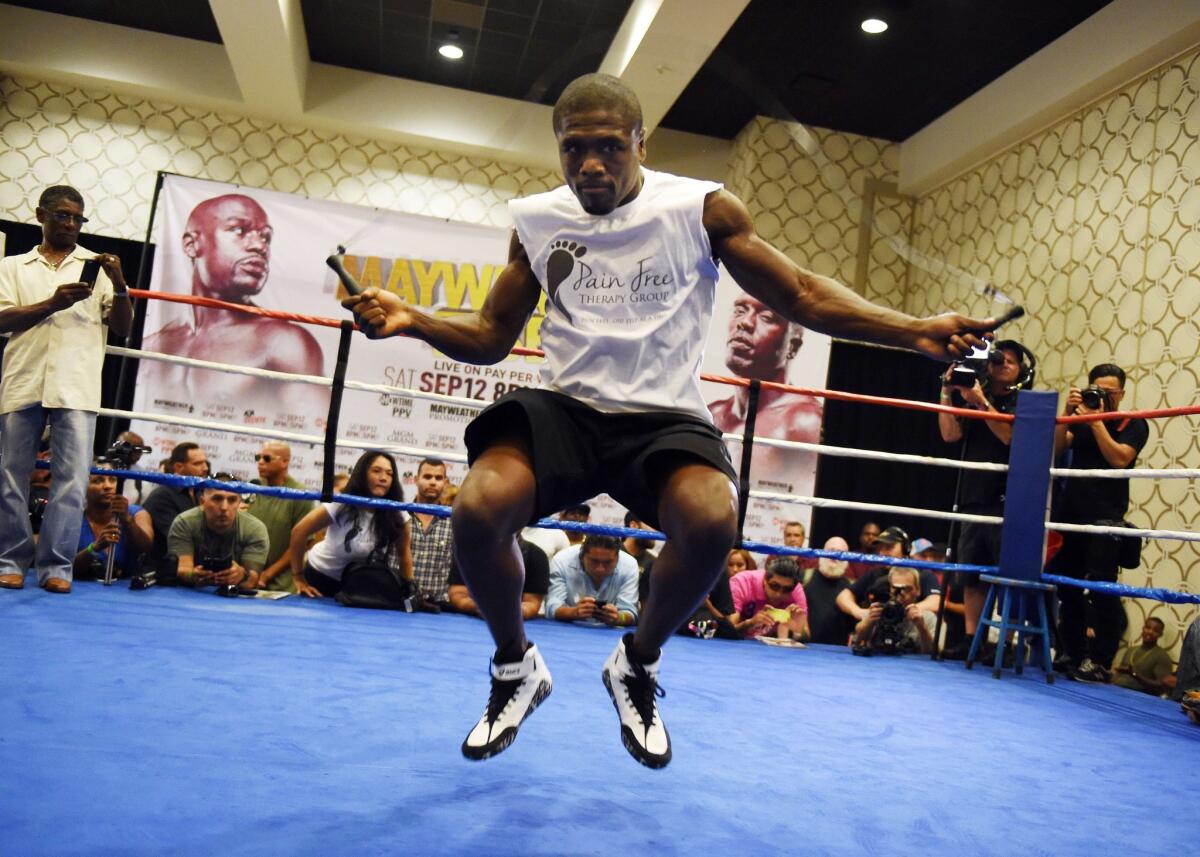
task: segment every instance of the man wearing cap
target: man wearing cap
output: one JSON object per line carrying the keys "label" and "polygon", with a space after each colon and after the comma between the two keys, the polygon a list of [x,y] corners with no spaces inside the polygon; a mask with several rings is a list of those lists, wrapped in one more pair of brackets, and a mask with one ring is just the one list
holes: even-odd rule
{"label": "man wearing cap", "polygon": [[[867,617],[869,610],[869,594],[879,579],[887,577],[891,566],[878,565],[861,576],[848,588],[836,595],[836,605],[857,623]],[[882,531],[875,541],[875,553],[880,556],[906,558],[910,552],[910,538],[901,527],[891,526]],[[919,591],[915,604],[921,611],[936,614],[942,587],[934,574],[927,569],[919,569]]]}
{"label": "man wearing cap", "polygon": [[[944,374],[940,403],[982,411],[1007,414],[1015,411],[1018,390],[1032,384],[1032,370],[1023,347],[1013,339],[996,342],[987,363],[986,378],[968,387],[953,384],[954,366]],[[947,443],[962,443],[961,456],[964,461],[1008,464],[1013,424],[991,420],[965,419],[948,413],[938,413],[938,424],[942,440]],[[1002,516],[1007,473],[1002,472],[972,471],[963,474],[956,504],[958,512],[980,515]],[[1001,526],[964,521],[954,548],[954,562],[994,566],[999,563]],[[965,637],[958,650],[946,650],[946,658],[964,657],[978,625],[986,593],[976,574],[963,574],[958,581],[963,588]]]}

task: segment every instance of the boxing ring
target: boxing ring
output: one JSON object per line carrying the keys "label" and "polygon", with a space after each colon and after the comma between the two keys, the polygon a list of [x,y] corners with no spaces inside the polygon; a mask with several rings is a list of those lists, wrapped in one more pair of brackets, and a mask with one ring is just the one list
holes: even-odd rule
{"label": "boxing ring", "polygon": [[[1195,847],[1183,818],[1194,796],[1188,773],[1170,762],[1199,757],[1200,733],[1171,702],[1116,688],[1063,682],[1048,687],[1036,669],[994,681],[984,673],[924,657],[856,658],[844,647],[777,648],[750,642],[675,638],[666,650],[662,710],[673,735],[676,759],[662,772],[642,768],[624,754],[598,670],[614,641],[613,632],[539,620],[528,627],[555,675],[556,692],[508,751],[484,764],[464,761],[457,749],[484,699],[491,642],[483,622],[471,617],[344,609],[330,601],[225,599],[186,589],[77,584],[69,598],[51,597],[35,587],[0,595],[0,628],[7,646],[0,700],[0,854],[338,854],[417,853],[479,854],[738,853],[766,849],[784,853],[1081,854],[1151,848],[1169,853]],[[1027,528],[999,567],[1056,583],[1178,603],[1200,603],[1199,595],[1041,576],[1044,530],[1108,531],[1046,521],[1046,493],[1001,518],[744,490],[754,445],[980,470],[1005,469],[999,465],[755,438],[751,419],[742,442],[743,509],[752,498],[1005,525]],[[243,483],[210,483],[241,492],[330,500],[334,448],[363,446],[337,436],[337,404],[344,389],[395,393],[481,407],[473,400],[345,380],[350,323],[227,305],[227,309],[340,327],[343,343],[334,377],[300,376],[109,347],[112,353],[332,388],[326,435],[107,409],[104,414],[325,446],[326,474],[320,492]],[[1018,406],[1010,470],[1053,476],[1114,476],[1114,472],[1053,471],[1024,438],[1045,439],[1056,418]],[[981,413],[932,404],[786,387],[809,395],[982,418]],[[864,555],[748,542],[752,552],[865,560]],[[339,502],[448,515],[446,507],[335,495]],[[994,573],[998,568],[872,557],[876,563],[972,573]],[[541,526],[653,538],[647,531],[546,520]],[[1155,828],[1115,822],[1151,805],[1168,811]],[[1119,535],[1200,542],[1197,532],[1119,529]],[[204,480],[137,471],[115,473],[175,486],[210,484]],[[1118,475],[1136,478],[1196,478],[1200,471],[1136,469]],[[1200,406],[1119,415],[1186,419]],[[375,448],[413,459],[425,450],[382,443]]]}

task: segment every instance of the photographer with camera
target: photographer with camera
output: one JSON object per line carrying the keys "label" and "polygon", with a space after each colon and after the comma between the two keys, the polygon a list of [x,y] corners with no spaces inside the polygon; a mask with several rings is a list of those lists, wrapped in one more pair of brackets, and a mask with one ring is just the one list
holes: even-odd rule
{"label": "photographer with camera", "polygon": [[[871,593],[875,587],[888,578],[891,566],[879,564],[872,567],[853,582],[850,587],[837,593],[835,600],[836,606],[856,623],[860,622],[867,616],[871,603]],[[873,544],[873,553],[882,557],[905,558],[911,554],[911,540],[906,531],[897,526],[889,526],[877,535]],[[923,612],[935,618],[941,596],[941,585],[936,575],[928,569],[918,569],[918,592],[915,604]]]}
{"label": "photographer with camera", "polygon": [[[1108,668],[1113,662],[1128,621],[1120,598],[1066,586],[1057,588],[1060,601],[1059,645],[1071,661],[1073,679],[1089,682],[1106,682],[1112,680]],[[1131,467],[1148,440],[1149,428],[1144,419],[1130,418],[1056,426],[1055,454],[1070,450],[1070,469],[1123,469]],[[1121,526],[1129,504],[1128,479],[1096,478],[1065,478],[1055,519],[1064,523]],[[1122,538],[1082,533],[1063,533],[1063,544],[1047,569],[1053,573],[1081,579],[1111,582],[1117,581]],[[1086,389],[1070,388],[1063,415],[1117,412],[1125,394],[1126,373],[1114,364],[1099,364],[1090,370]],[[1086,636],[1089,625],[1094,629],[1094,639]],[[1088,623],[1088,609],[1094,611],[1094,618]]]}
{"label": "photographer with camera", "polygon": [[[1033,379],[1033,357],[1015,340],[1001,340],[992,345],[986,356],[956,363],[943,376],[940,403],[983,411],[1009,414],[1015,412],[1018,390],[1031,387]],[[962,442],[962,461],[1008,464],[1013,429],[1011,423],[965,418],[939,412],[938,425],[942,440],[948,443]],[[1007,473],[999,472],[974,471],[960,475],[956,511],[978,515],[1002,516]],[[997,565],[1000,557],[1001,526],[964,521],[961,526],[953,556],[955,563]],[[962,586],[965,636],[959,645],[943,653],[947,659],[964,659],[979,623],[987,590],[976,575],[960,575],[957,583]]]}
{"label": "photographer with camera", "polygon": [[[149,513],[117,492],[117,476],[94,472],[88,479],[82,525],[79,534],[78,549],[73,562],[73,574],[76,579],[103,579],[109,550],[115,550],[114,563],[120,577],[130,577],[135,573],[140,558],[153,548],[153,529]],[[111,463],[106,458],[93,461],[93,466],[102,466]]]}
{"label": "photographer with camera", "polygon": [[[237,492],[220,488],[207,488],[202,491],[200,506],[180,513],[171,526],[167,540],[169,553],[178,557],[178,579],[181,584],[196,587],[214,584],[221,586],[235,586],[242,591],[256,589],[258,576],[265,564],[269,546],[269,537],[265,524],[248,514],[240,512],[241,497]],[[235,481],[229,473],[218,473],[213,479],[223,482]]]}
{"label": "photographer with camera", "polygon": [[872,589],[872,603],[854,629],[853,646],[855,653],[868,654],[876,653],[897,654],[908,652],[928,653],[932,648],[934,616],[923,610],[916,603],[920,590],[919,574],[915,568],[894,567],[888,573],[886,586],[878,585]]}

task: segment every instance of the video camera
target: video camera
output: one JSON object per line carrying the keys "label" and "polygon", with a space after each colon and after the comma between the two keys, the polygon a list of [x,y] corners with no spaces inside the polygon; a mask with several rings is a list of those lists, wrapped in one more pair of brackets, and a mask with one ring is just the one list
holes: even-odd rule
{"label": "video camera", "polygon": [[133,463],[144,454],[152,451],[150,447],[141,445],[136,445],[124,440],[116,440],[99,460],[109,465],[115,469],[127,470],[132,468]]}

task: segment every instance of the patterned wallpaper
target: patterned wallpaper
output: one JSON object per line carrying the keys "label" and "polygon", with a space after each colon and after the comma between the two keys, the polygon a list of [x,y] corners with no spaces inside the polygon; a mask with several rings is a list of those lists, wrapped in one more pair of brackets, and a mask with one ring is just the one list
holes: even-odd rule
{"label": "patterned wallpaper", "polygon": [[[884,182],[895,182],[899,159],[898,145],[885,141],[757,116],[734,141],[728,188],[746,202],[760,235],[812,271],[853,284],[858,269],[859,229],[866,187]],[[905,263],[879,236],[902,231],[907,238],[908,199],[876,199],[876,226],[864,292],[870,299],[894,303],[902,293]]]}
{"label": "patterned wallpaper", "polygon": [[[1084,385],[1089,366],[1114,361],[1128,372],[1126,408],[1154,408],[1195,404],[1200,383],[1200,67],[1200,51],[1166,65],[928,194],[917,202],[914,231],[915,248],[995,284],[1025,306],[1029,315],[1007,331],[1027,344],[1041,360],[1038,387],[1058,390]],[[1200,516],[1200,490],[1194,480],[1132,480],[1130,520],[1140,526],[1193,531]],[[1196,543],[1148,542],[1140,569],[1122,572],[1124,582],[1200,593]],[[1196,467],[1200,459],[1200,422],[1195,417],[1153,421],[1150,439],[1138,462],[1144,467]],[[919,315],[951,306],[987,313],[988,303],[963,280],[913,266],[905,306]],[[1157,615],[1168,625],[1163,643],[1175,651],[1196,607],[1127,599],[1130,624],[1127,639],[1135,639],[1147,614]]]}
{"label": "patterned wallpaper", "polygon": [[46,186],[65,181],[80,190],[88,204],[89,230],[109,236],[143,240],[148,222],[156,175],[159,170],[323,198],[487,225],[508,225],[507,199],[543,191],[562,183],[557,174],[488,160],[438,152],[187,107],[30,80],[0,77],[0,219],[32,223],[37,194]]}

